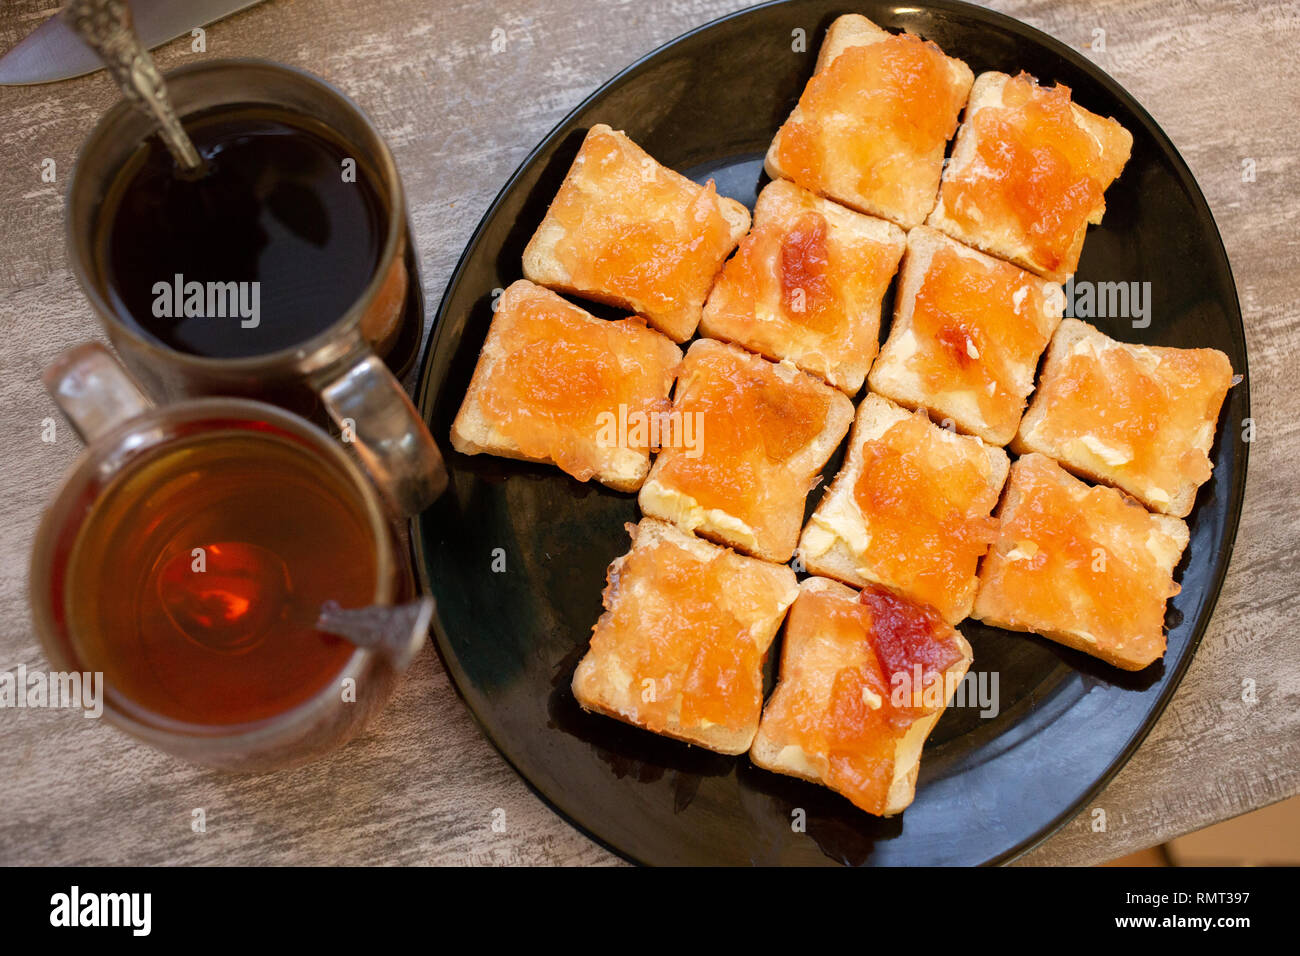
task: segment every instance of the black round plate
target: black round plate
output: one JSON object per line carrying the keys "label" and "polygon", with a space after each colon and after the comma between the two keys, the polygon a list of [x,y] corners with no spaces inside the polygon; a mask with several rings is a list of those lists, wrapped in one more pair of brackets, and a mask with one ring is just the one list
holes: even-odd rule
{"label": "black round plate", "polygon": [[[1247,384],[1231,389],[1212,456],[1216,468],[1189,521],[1192,539],[1177,574],[1183,592],[1170,602],[1168,650],[1163,662],[1131,675],[1042,639],[966,623],[961,627],[975,650],[974,669],[998,676],[998,715],[982,718],[975,707],[949,708],[926,746],[915,803],[896,819],[873,819],[828,790],[658,736],[579,710],[568,686],[600,612],[606,566],[629,545],[623,524],[638,520],[636,498],[572,480],[553,468],[450,453],[451,489],[414,523],[414,547],[423,584],[438,601],[437,645],[459,691],[491,740],[531,785],[558,811],[606,846],[635,861],[664,864],[972,864],[1007,861],[1047,836],[1084,806],[1135,750],[1173,693],[1208,622],[1229,559],[1244,488],[1247,455],[1238,426],[1249,415]],[[754,7],[690,32],[631,66],[587,99],[530,154],[489,209],[461,259],[444,296],[424,362],[418,405],[444,447],[491,320],[493,293],[521,276],[521,253],[564,176],[587,128],[600,121],[625,131],[655,158],[751,206],[762,183],[762,153],[803,90],[826,26],[847,8],[842,0],[807,0]],[[901,6],[861,1],[851,7],[888,29],[917,32],[979,71],[1030,72],[1044,82],[1067,83],[1081,106],[1116,118],[1135,135],[1131,162],[1108,192],[1105,224],[1089,231],[1077,280],[1151,282],[1152,321],[1139,330],[1128,320],[1093,320],[1107,333],[1128,342],[1223,349],[1238,373],[1246,374],[1244,331],[1229,265],[1210,211],[1183,160],[1149,115],[1113,80],[1075,51],[1018,21],[978,7],[943,0]],[[806,833],[791,827],[796,807],[806,813]],[[795,30],[805,31],[806,52],[794,51]]]}

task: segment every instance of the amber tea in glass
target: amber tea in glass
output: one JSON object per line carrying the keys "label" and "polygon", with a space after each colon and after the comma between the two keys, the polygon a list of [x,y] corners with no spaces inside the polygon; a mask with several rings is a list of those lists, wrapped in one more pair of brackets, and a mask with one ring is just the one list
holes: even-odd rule
{"label": "amber tea in glass", "polygon": [[119,475],[107,488],[75,540],[67,567],[68,614],[77,652],[87,670],[101,671],[120,708],[139,717],[201,727],[257,723],[305,702],[341,672],[355,648],[313,627],[324,601],[336,601],[344,607],[366,606],[371,599],[377,571],[373,537],[359,496],[292,441],[269,430],[206,431],[162,445]]}

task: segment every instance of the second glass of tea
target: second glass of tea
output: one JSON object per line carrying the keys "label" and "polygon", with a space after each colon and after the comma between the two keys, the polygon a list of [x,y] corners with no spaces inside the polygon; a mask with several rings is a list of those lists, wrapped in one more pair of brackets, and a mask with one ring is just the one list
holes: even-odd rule
{"label": "second glass of tea", "polygon": [[[232,770],[259,771],[300,763],[343,743],[375,714],[426,639],[432,601],[408,602],[414,589],[407,558],[375,481],[326,432],[275,406],[247,399],[208,396],[155,406],[103,346],[93,343],[66,352],[45,374],[46,385],[87,446],[42,519],[31,558],[30,591],[35,628],[54,670],[102,676],[104,714],[110,722],[163,750],[198,763]],[[385,626],[379,642],[322,629],[323,612],[337,616],[341,607]]]}

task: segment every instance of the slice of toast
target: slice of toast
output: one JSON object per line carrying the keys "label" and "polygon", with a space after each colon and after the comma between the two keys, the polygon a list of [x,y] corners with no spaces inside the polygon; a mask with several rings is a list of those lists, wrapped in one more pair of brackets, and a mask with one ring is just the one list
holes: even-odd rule
{"label": "slice of toast", "polygon": [[[923,744],[972,663],[972,650],[961,634],[943,622],[933,610],[876,587],[863,594],[826,578],[811,577],[801,582],[799,595],[787,616],[779,682],[766,707],[749,755],[758,767],[827,785],[870,814],[889,816],[903,811],[913,800]],[[916,667],[921,667],[921,684],[916,684]]]}
{"label": "slice of toast", "polygon": [[1017,453],[1038,452],[1052,458],[1080,476],[1120,488],[1155,511],[1183,518],[1191,512],[1199,487],[1212,476],[1210,456],[1222,405],[1234,377],[1228,357],[1218,350],[1143,346],[1115,341],[1087,323],[1066,318],[1053,337],[1039,382],[1039,389],[1023,419],[1012,447]]}
{"label": "slice of toast", "polygon": [[839,16],[828,29],[813,74],[793,112],[774,137],[764,164],[772,179],[785,178],[850,208],[895,222],[906,229],[921,223],[934,206],[947,142],[954,133],[974,77],[964,62],[944,55],[938,47],[911,34],[891,34],[859,14]]}
{"label": "slice of toast", "polygon": [[589,131],[563,183],[523,254],[524,277],[542,285],[634,311],[676,342],[684,342],[694,334],[705,299],[722,264],[749,228],[751,218],[744,204],[718,195],[711,180],[703,187],[655,161],[622,132],[597,123]]}
{"label": "slice of toast", "polygon": [[909,408],[925,408],[939,421],[949,420],[960,432],[976,435],[991,445],[1005,446],[1014,436],[1033,385],[1038,362],[1062,317],[1065,297],[1060,286],[1010,264],[975,251],[926,226],[911,230],[895,299],[895,313],[889,336],[869,374],[871,390]]}
{"label": "slice of toast", "polygon": [[975,594],[977,565],[993,537],[995,522],[990,518],[1008,471],[1007,453],[972,436],[964,436],[934,424],[922,412],[912,413],[870,392],[859,406],[844,465],[815,510],[799,541],[798,555],[806,570],[860,587],[874,582],[897,591],[918,602],[934,606],[950,624],[967,617]]}
{"label": "slice of toast", "polygon": [[648,517],[629,529],[633,547],[611,565],[603,598],[605,612],[594,627],[590,648],[574,672],[571,689],[582,708],[727,755],[747,752],[758,726],[762,705],[762,665],[786,611],[799,592],[792,569],[736,554]]}
{"label": "slice of toast", "polygon": [[685,440],[664,442],[638,498],[642,511],[751,555],[779,563],[790,560],[797,540],[808,493],[853,420],[853,406],[843,393],[787,363],[775,364],[734,346],[702,338],[691,345],[681,367],[672,413]]}
{"label": "slice of toast", "polygon": [[980,588],[971,614],[988,624],[1011,630],[1034,632],[1127,670],[1142,670],[1163,656],[1166,644],[1163,626],[1167,599],[1180,592],[1172,576],[1189,539],[1188,527],[1178,518],[1150,513],[1134,500],[1107,486],[1090,486],[1069,474],[1048,457],[1031,452],[1014,462],[1000,510],[999,535],[980,567]]}
{"label": "slice of toast", "polygon": [[1103,193],[1118,176],[1129,158],[1133,136],[1114,119],[1101,117],[1073,103],[1067,86],[1041,87],[1031,76],[988,72],[976,78],[963,122],[944,172],[938,202],[926,223],[965,243],[1052,280],[1062,283],[1077,267],[1088,224],[1100,224],[1105,208]]}
{"label": "slice of toast", "polygon": [[465,398],[450,431],[453,448],[466,455],[482,454],[554,464],[582,482],[593,478],[618,491],[639,490],[648,472],[656,420],[670,409],[669,396],[683,353],[664,335],[647,328],[641,318],[613,321],[596,318],[551,291],[520,279],[502,293]]}
{"label": "slice of toast", "polygon": [[860,390],[878,348],[881,302],[905,248],[905,234],[894,224],[848,210],[783,179],[766,185],[756,203],[753,228],[724,268],[707,300],[699,330],[702,335],[736,343],[776,361],[788,359],[801,369],[820,376],[852,397]]}

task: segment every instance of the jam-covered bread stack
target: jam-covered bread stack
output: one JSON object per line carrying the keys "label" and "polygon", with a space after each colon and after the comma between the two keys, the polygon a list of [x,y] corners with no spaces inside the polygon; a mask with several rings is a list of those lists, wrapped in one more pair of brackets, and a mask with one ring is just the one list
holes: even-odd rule
{"label": "jam-covered bread stack", "polygon": [[1034,384],[1035,369],[1063,314],[1065,297],[1061,286],[965,246],[927,227],[917,227],[908,234],[907,248],[896,290],[894,318],[888,338],[870,372],[870,390],[909,408],[925,408],[939,421],[996,446],[1005,446],[1015,434]]}
{"label": "jam-covered bread stack", "polygon": [[616,411],[622,407],[627,423],[644,421],[666,409],[683,352],[671,341],[636,318],[611,321],[596,318],[549,290],[520,279],[503,292],[465,399],[451,429],[453,447],[465,454],[483,453],[554,464],[580,480],[595,479],[619,491],[633,491],[640,487],[650,468],[649,429],[619,443]]}
{"label": "jam-covered bread stack", "polygon": [[962,241],[1059,283],[1076,271],[1088,224],[1100,224],[1105,210],[1104,193],[1128,162],[1133,136],[1113,119],[1100,117],[1073,103],[1067,86],[1044,87],[1024,73],[1014,77],[992,71],[976,78],[934,208],[926,223]]}
{"label": "jam-covered bread stack", "polygon": [[788,364],[775,364],[732,345],[701,338],[690,347],[679,373],[672,413],[697,423],[698,447],[663,447],[638,498],[644,513],[667,520],[753,556],[777,562],[789,561],[794,553],[808,495],[824,466],[847,432],[853,417],[853,403],[838,390]]}
{"label": "jam-covered bread stack", "polygon": [[[932,43],[849,14],[833,21],[798,104],[772,140],[752,226],[743,205],[660,165],[620,132],[594,125],[524,255],[522,280],[502,295],[452,437],[457,450],[553,463],[574,477],[637,493],[642,514],[629,551],[610,565],[602,615],[571,684],[583,708],[832,788],[872,815],[897,814],[913,800],[922,746],[972,664],[972,649],[956,627],[967,618],[1038,634],[1131,671],[1156,663],[1165,651],[1164,621],[1198,488],[1211,477],[1210,453],[1233,369],[1219,351],[1127,345],[1069,317],[1062,284],[1076,272],[1088,225],[1101,223],[1105,192],[1126,166],[1133,138],[1120,124],[1074,104],[1069,89],[1021,75],[973,72]],[[785,620],[778,684],[764,704],[763,663]],[[622,307],[634,318],[599,320],[557,292]],[[843,463],[804,521],[811,495],[838,447]],[[881,311],[894,285],[893,311],[883,348]]]}
{"label": "jam-covered bread stack", "polygon": [[748,210],[736,200],[718,196],[711,180],[704,188],[656,162],[623,133],[598,124],[590,129],[563,183],[523,255],[523,275],[539,284],[637,312],[652,326],[679,343],[692,338],[717,271],[751,225]]}
{"label": "jam-covered bread stack", "polygon": [[955,624],[968,616],[975,594],[978,563],[995,536],[996,523],[991,517],[1008,472],[1007,453],[972,436],[961,435],[935,424],[923,413],[912,413],[870,392],[861,401],[844,464],[804,529],[799,548],[806,569],[860,587],[874,582],[935,608],[946,621]]}
{"label": "jam-covered bread stack", "polygon": [[629,528],[633,547],[609,567],[604,598],[605,612],[594,627],[590,648],[575,671],[571,687],[581,706],[644,728],[723,753],[746,753],[757,731],[763,704],[763,662],[785,615],[799,593],[795,575],[788,566],[739,555],[661,521],[649,517]]}
{"label": "jam-covered bread stack", "polygon": [[913,800],[923,744],[972,662],[971,648],[962,635],[930,608],[873,584],[860,592],[822,577],[805,578],[787,620],[781,656],[780,680],[766,706],[750,754],[756,766],[825,784],[871,814],[892,816]]}
{"label": "jam-covered bread stack", "polygon": [[895,222],[906,230],[922,223],[933,207],[947,146],[972,86],[973,74],[965,62],[946,56],[937,46],[911,34],[891,34],[860,15],[845,15],[833,21],[821,46],[815,69],[793,112],[777,133],[766,155],[766,170],[773,179],[786,179],[855,210]]}
{"label": "jam-covered bread stack", "polygon": [[896,225],[837,205],[785,180],[776,180],[763,189],[756,203],[753,228],[717,278],[705,306],[699,332],[704,336],[732,342],[775,361],[787,360],[852,396],[859,392],[878,350],[881,306],[907,244],[904,232]]}

